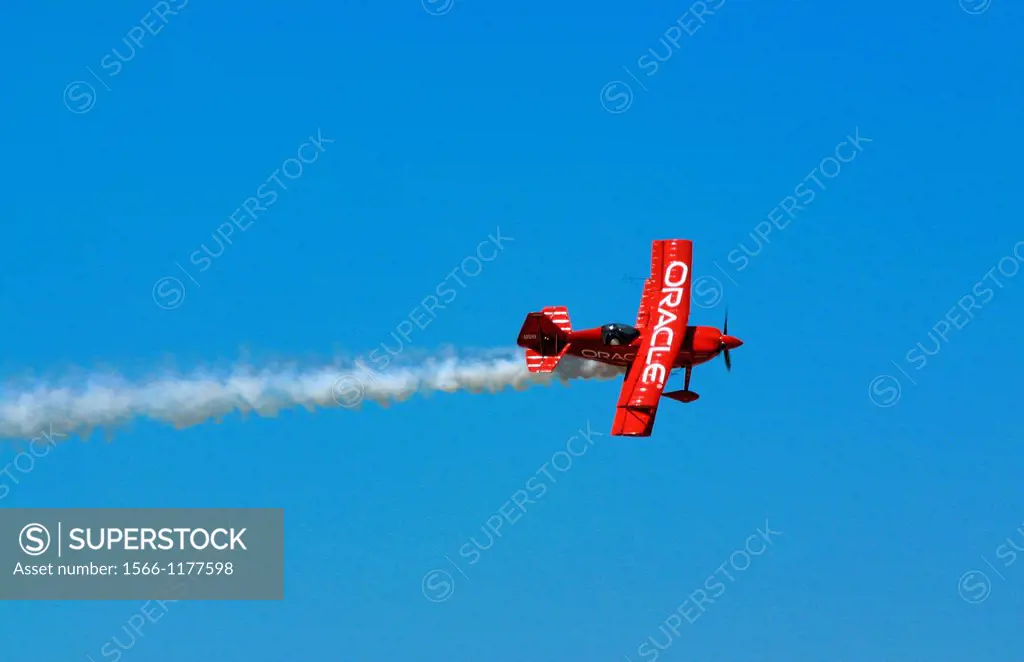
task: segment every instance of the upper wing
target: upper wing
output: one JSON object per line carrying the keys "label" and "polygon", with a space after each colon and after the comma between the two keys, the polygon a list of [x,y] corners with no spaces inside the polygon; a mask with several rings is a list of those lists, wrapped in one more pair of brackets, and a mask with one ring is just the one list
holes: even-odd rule
{"label": "upper wing", "polygon": [[687,240],[664,240],[652,242],[652,272],[646,283],[637,321],[643,340],[622,387],[612,434],[632,436],[650,436],[659,401],[675,359],[683,342],[690,312],[692,249],[692,242]]}

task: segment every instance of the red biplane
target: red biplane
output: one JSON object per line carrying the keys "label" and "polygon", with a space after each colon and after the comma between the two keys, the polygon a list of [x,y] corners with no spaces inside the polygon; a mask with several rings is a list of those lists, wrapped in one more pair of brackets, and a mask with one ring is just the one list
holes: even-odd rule
{"label": "red biplane", "polygon": [[[742,341],[728,334],[728,315],[722,330],[706,326],[688,326],[691,296],[692,241],[687,240],[657,240],[653,242],[650,276],[646,279],[635,326],[617,323],[576,331],[572,329],[567,308],[563,306],[549,306],[538,312],[529,313],[519,333],[517,344],[526,349],[526,364],[531,373],[552,373],[562,358],[568,355],[626,368],[625,377],[611,433],[616,436],[650,436],[661,395],[687,404],[698,399],[698,394],[689,390],[692,367],[711,360],[721,353],[727,369],[731,370],[730,350],[743,345]],[[685,368],[685,382],[682,390],[663,393],[670,371]]]}

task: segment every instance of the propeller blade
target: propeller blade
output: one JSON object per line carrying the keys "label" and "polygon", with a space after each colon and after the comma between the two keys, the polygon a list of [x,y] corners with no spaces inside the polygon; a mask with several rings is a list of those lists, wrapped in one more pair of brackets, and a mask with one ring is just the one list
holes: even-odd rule
{"label": "propeller blade", "polygon": [[[731,371],[731,359],[729,350],[730,349],[723,344],[723,356],[727,370],[727,371]],[[723,336],[728,336],[728,309],[726,309],[722,333]]]}

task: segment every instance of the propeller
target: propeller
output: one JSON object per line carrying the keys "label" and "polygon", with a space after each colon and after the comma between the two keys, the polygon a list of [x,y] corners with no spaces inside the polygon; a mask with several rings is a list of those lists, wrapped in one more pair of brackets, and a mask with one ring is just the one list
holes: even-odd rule
{"label": "propeller", "polygon": [[[731,371],[731,359],[728,346],[723,341],[722,346],[724,359],[727,371]],[[723,328],[723,336],[728,336],[728,310],[726,310]]]}
{"label": "propeller", "polygon": [[728,330],[728,310],[726,310],[720,345],[727,370],[731,372],[731,361],[730,350],[743,345],[742,341],[729,335]]}

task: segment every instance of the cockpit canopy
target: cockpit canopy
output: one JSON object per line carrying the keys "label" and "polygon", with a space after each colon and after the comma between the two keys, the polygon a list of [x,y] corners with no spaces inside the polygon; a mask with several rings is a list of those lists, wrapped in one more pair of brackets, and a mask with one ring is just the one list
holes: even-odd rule
{"label": "cockpit canopy", "polygon": [[627,345],[640,336],[640,332],[635,328],[629,325],[617,323],[611,323],[601,327],[602,342],[606,345]]}

